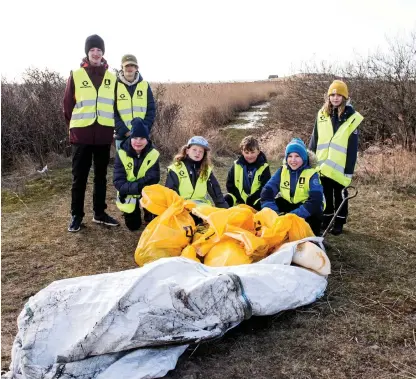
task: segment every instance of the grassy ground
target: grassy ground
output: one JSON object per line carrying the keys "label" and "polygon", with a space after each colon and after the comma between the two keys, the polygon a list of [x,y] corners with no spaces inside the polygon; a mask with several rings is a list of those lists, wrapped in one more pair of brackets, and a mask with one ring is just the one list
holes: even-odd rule
{"label": "grassy ground", "polygon": [[[350,205],[351,217],[345,233],[339,237],[329,236],[327,242],[333,270],[325,296],[310,306],[269,317],[259,317],[246,321],[219,340],[190,348],[180,360],[176,369],[167,376],[171,378],[334,378],[416,378],[416,271],[416,199],[414,194],[397,193],[392,189],[363,184],[359,189],[359,195]],[[72,234],[66,231],[69,218],[70,188],[70,169],[52,170],[48,176],[31,180],[22,193],[2,192],[2,370],[7,369],[10,362],[11,345],[16,332],[16,319],[26,300],[54,280],[78,276],[117,271],[136,267],[132,257],[140,234],[128,231],[124,225],[118,228],[107,228],[92,223],[91,186],[86,197],[86,226],[80,233]],[[216,172],[224,189],[226,171],[233,158],[215,158],[220,164]],[[121,220],[113,201],[108,201],[109,213]],[[107,199],[114,199],[114,189],[109,184]],[[232,131],[233,143],[237,143],[241,136]]]}

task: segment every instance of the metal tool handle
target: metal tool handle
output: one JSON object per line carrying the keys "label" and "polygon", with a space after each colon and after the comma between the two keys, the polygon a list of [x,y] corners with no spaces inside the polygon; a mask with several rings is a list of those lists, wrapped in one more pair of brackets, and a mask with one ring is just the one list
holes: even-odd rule
{"label": "metal tool handle", "polygon": [[[355,187],[351,186],[348,186],[343,189],[341,193],[342,197],[342,201],[340,205],[335,213],[328,226],[322,235],[322,238],[326,238],[325,237],[333,225],[337,216],[342,208],[342,207],[346,201],[355,197],[358,195],[358,191]],[[348,190],[353,191],[353,192],[347,196],[346,195],[347,191],[350,191]]]}

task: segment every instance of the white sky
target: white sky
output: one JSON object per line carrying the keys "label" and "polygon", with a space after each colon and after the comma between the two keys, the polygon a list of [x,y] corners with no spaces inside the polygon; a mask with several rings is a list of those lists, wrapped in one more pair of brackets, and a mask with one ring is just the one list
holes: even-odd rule
{"label": "white sky", "polygon": [[364,55],[386,45],[386,37],[406,36],[416,29],[416,0],[350,0],[346,1],[308,0],[267,1],[263,0],[239,1],[230,0],[190,1],[149,0],[143,1],[72,0],[68,2],[40,0],[6,0],[1,3],[1,74],[9,79],[18,79],[27,67],[47,68],[59,72],[66,78],[71,69],[77,68],[84,55],[84,45],[87,35],[98,34],[105,40],[106,51],[104,56],[112,67],[120,66],[121,55],[128,53],[136,54],[143,77],[149,81],[207,81],[252,80],[266,79],[269,74],[287,75],[300,66],[302,61],[316,61],[341,62],[353,59],[355,52]]}

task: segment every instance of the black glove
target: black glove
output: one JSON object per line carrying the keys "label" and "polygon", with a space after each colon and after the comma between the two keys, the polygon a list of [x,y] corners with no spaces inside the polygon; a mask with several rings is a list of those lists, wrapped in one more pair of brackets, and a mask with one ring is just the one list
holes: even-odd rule
{"label": "black glove", "polygon": [[257,194],[252,194],[247,197],[246,204],[250,206],[253,206],[256,201],[260,199],[259,198]]}

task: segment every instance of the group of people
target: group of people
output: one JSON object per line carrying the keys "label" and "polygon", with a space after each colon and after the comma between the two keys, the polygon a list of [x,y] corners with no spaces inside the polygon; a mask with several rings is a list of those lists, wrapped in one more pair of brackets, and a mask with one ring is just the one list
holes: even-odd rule
{"label": "group of people", "polygon": [[[225,208],[245,203],[257,210],[267,207],[280,214],[293,213],[307,221],[316,235],[327,228],[342,200],[342,193],[351,181],[358,153],[358,127],[364,118],[348,103],[349,96],[347,85],[336,79],[329,88],[323,108],[319,110],[308,149],[301,139],[295,138],[287,145],[282,166],[271,176],[270,167],[257,139],[252,136],[245,137],[240,144],[241,154],[229,170],[226,185],[227,192],[224,196],[213,171],[208,140],[201,136],[194,136],[182,147],[169,167],[165,186],[199,205],[210,204],[209,196],[216,207]],[[111,145],[115,137],[117,153],[115,160],[113,182],[117,192],[116,206],[123,212],[126,226],[133,231],[141,228],[142,218],[139,199],[144,186],[160,183],[160,172],[159,153],[150,140],[150,133],[155,116],[156,110],[151,88],[139,73],[137,59],[131,54],[123,56],[120,70],[117,77],[109,72],[107,63],[103,56],[105,51],[104,42],[97,34],[86,39],[84,58],[79,69],[71,73],[65,92],[64,111],[69,128],[72,147],[72,171],[73,175],[70,232],[79,232],[83,220],[85,191],[90,167],[94,166],[93,222],[117,227],[119,222],[106,213],[106,178]],[[346,201],[337,216],[331,232],[335,235],[341,234],[348,215],[348,204]],[[148,223],[154,216],[144,209],[143,220]]]}

